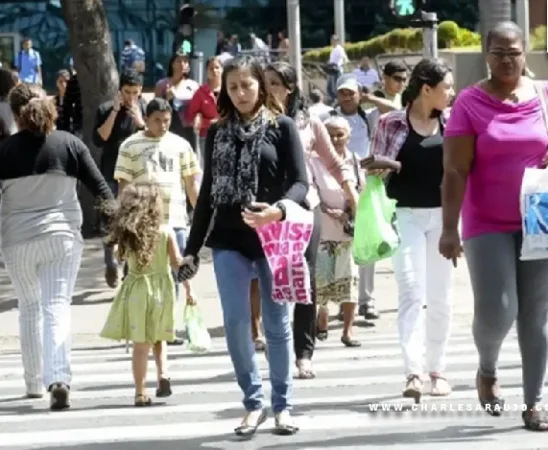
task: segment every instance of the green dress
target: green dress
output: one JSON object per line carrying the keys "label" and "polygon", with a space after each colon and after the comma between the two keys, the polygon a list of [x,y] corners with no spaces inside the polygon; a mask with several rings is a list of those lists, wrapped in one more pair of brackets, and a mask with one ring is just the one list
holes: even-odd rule
{"label": "green dress", "polygon": [[150,265],[144,270],[139,268],[133,255],[129,256],[127,261],[129,271],[113,301],[105,324],[100,337],[119,341],[126,340],[138,343],[154,343],[160,341],[172,341],[175,337],[175,287],[169,262],[168,245],[169,228],[162,227],[155,254]]}

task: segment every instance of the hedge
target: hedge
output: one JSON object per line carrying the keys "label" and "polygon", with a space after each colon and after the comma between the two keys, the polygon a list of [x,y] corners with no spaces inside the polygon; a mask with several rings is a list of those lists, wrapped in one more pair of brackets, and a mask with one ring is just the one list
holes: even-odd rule
{"label": "hedge", "polygon": [[[357,60],[364,56],[374,57],[380,54],[388,53],[407,52],[422,52],[422,29],[407,28],[405,29],[395,29],[385,34],[374,37],[366,41],[345,44],[345,49],[350,60]],[[445,21],[439,24],[438,33],[438,44],[439,48],[463,47],[475,47],[481,45],[481,38],[479,34],[463,28],[458,27],[457,23],[450,21]],[[310,61],[325,62],[328,60],[332,47],[324,47],[324,48],[307,52],[303,55],[303,59]]]}
{"label": "hedge", "polygon": [[530,38],[530,46],[532,50],[541,51],[546,51],[547,47],[547,26],[539,26],[531,33]]}

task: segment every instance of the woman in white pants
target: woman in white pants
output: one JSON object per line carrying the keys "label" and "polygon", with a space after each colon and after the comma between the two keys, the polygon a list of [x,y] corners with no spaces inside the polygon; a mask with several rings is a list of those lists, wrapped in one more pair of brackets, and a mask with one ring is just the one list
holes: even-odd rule
{"label": "woman in white pants", "polygon": [[83,249],[83,242],[81,234],[82,215],[76,189],[78,179],[95,195],[107,200],[112,198],[111,192],[83,142],[69,133],[54,130],[57,113],[55,106],[38,85],[20,84],[9,93],[9,101],[19,132],[9,137],[0,149],[0,178],[2,182],[1,227],[1,242],[6,268],[14,287],[18,300],[22,354],[27,398],[42,398],[43,385],[50,391],[52,410],[61,410],[70,407],[69,396],[71,378],[70,356],[71,316],[70,306]]}
{"label": "woman in white pants", "polygon": [[[443,112],[448,106],[453,93],[453,79],[449,68],[441,60],[427,59],[421,61],[414,69],[404,96],[408,104],[404,110],[391,112],[381,117],[372,140],[372,154],[401,162],[401,171],[390,174],[387,183],[387,195],[397,201],[397,216],[401,239],[401,245],[394,257],[393,262],[399,295],[398,326],[400,342],[403,354],[406,382],[403,395],[419,401],[423,391],[422,378],[426,370],[431,380],[431,395],[448,395],[452,389],[444,376],[446,347],[450,332],[451,307],[450,292],[452,265],[438,253],[438,243],[442,228],[441,195],[440,188],[442,176]],[[426,347],[426,367],[423,360],[423,348]]]}

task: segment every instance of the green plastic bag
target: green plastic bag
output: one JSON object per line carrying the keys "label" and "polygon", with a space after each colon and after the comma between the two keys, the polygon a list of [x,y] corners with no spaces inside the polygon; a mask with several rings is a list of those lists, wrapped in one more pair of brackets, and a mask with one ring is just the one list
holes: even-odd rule
{"label": "green plastic bag", "polygon": [[191,351],[195,353],[204,353],[210,351],[212,344],[210,335],[205,324],[201,313],[197,305],[189,305],[187,304],[184,309],[183,318],[189,343],[188,346]]}
{"label": "green plastic bag", "polygon": [[355,263],[359,265],[367,265],[391,257],[397,249],[400,243],[400,239],[396,224],[396,201],[388,198],[383,180],[377,176],[368,176],[366,181],[365,188],[360,195],[355,223],[353,246],[353,255]]}

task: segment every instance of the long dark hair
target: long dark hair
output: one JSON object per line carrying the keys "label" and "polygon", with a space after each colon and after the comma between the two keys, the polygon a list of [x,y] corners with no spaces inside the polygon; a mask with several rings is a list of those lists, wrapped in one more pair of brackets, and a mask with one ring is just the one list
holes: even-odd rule
{"label": "long dark hair", "polygon": [[10,107],[13,114],[22,128],[26,129],[37,136],[45,136],[51,133],[55,128],[56,121],[58,116],[56,107],[53,100],[49,99],[43,89],[38,84],[20,84],[11,90],[8,98]]}
{"label": "long dark hair", "polygon": [[308,105],[306,99],[298,85],[297,70],[288,63],[283,61],[280,61],[269,64],[264,71],[270,71],[275,73],[280,79],[285,88],[289,90],[290,92],[286,101],[285,110],[285,114],[294,120],[301,112],[307,119],[309,116]]}
{"label": "long dark hair", "polygon": [[[421,94],[423,86],[427,85],[434,88],[446,78],[447,74],[451,72],[450,68],[443,60],[434,58],[429,58],[425,59],[422,59],[414,68],[410,76],[410,79],[408,85],[402,95],[402,104],[404,107],[412,104]],[[435,110],[432,113],[432,118],[440,117],[443,111]]]}
{"label": "long dark hair", "polygon": [[259,83],[259,95],[257,107],[265,106],[269,112],[276,116],[283,114],[283,109],[277,100],[269,94],[266,88],[266,82],[263,69],[260,62],[257,58],[247,55],[243,55],[230,60],[225,63],[223,70],[221,88],[217,101],[217,109],[222,121],[237,117],[238,112],[228,94],[227,83],[227,78],[230,73],[238,70],[247,69],[251,75]]}
{"label": "long dark hair", "polygon": [[[188,55],[181,52],[175,52],[171,57],[168,64],[167,76],[171,78],[173,75],[173,64],[178,57],[186,59],[189,63],[190,66],[190,58]],[[188,71],[183,73],[183,78],[185,79],[189,79],[191,70],[189,65],[189,69]]]}

